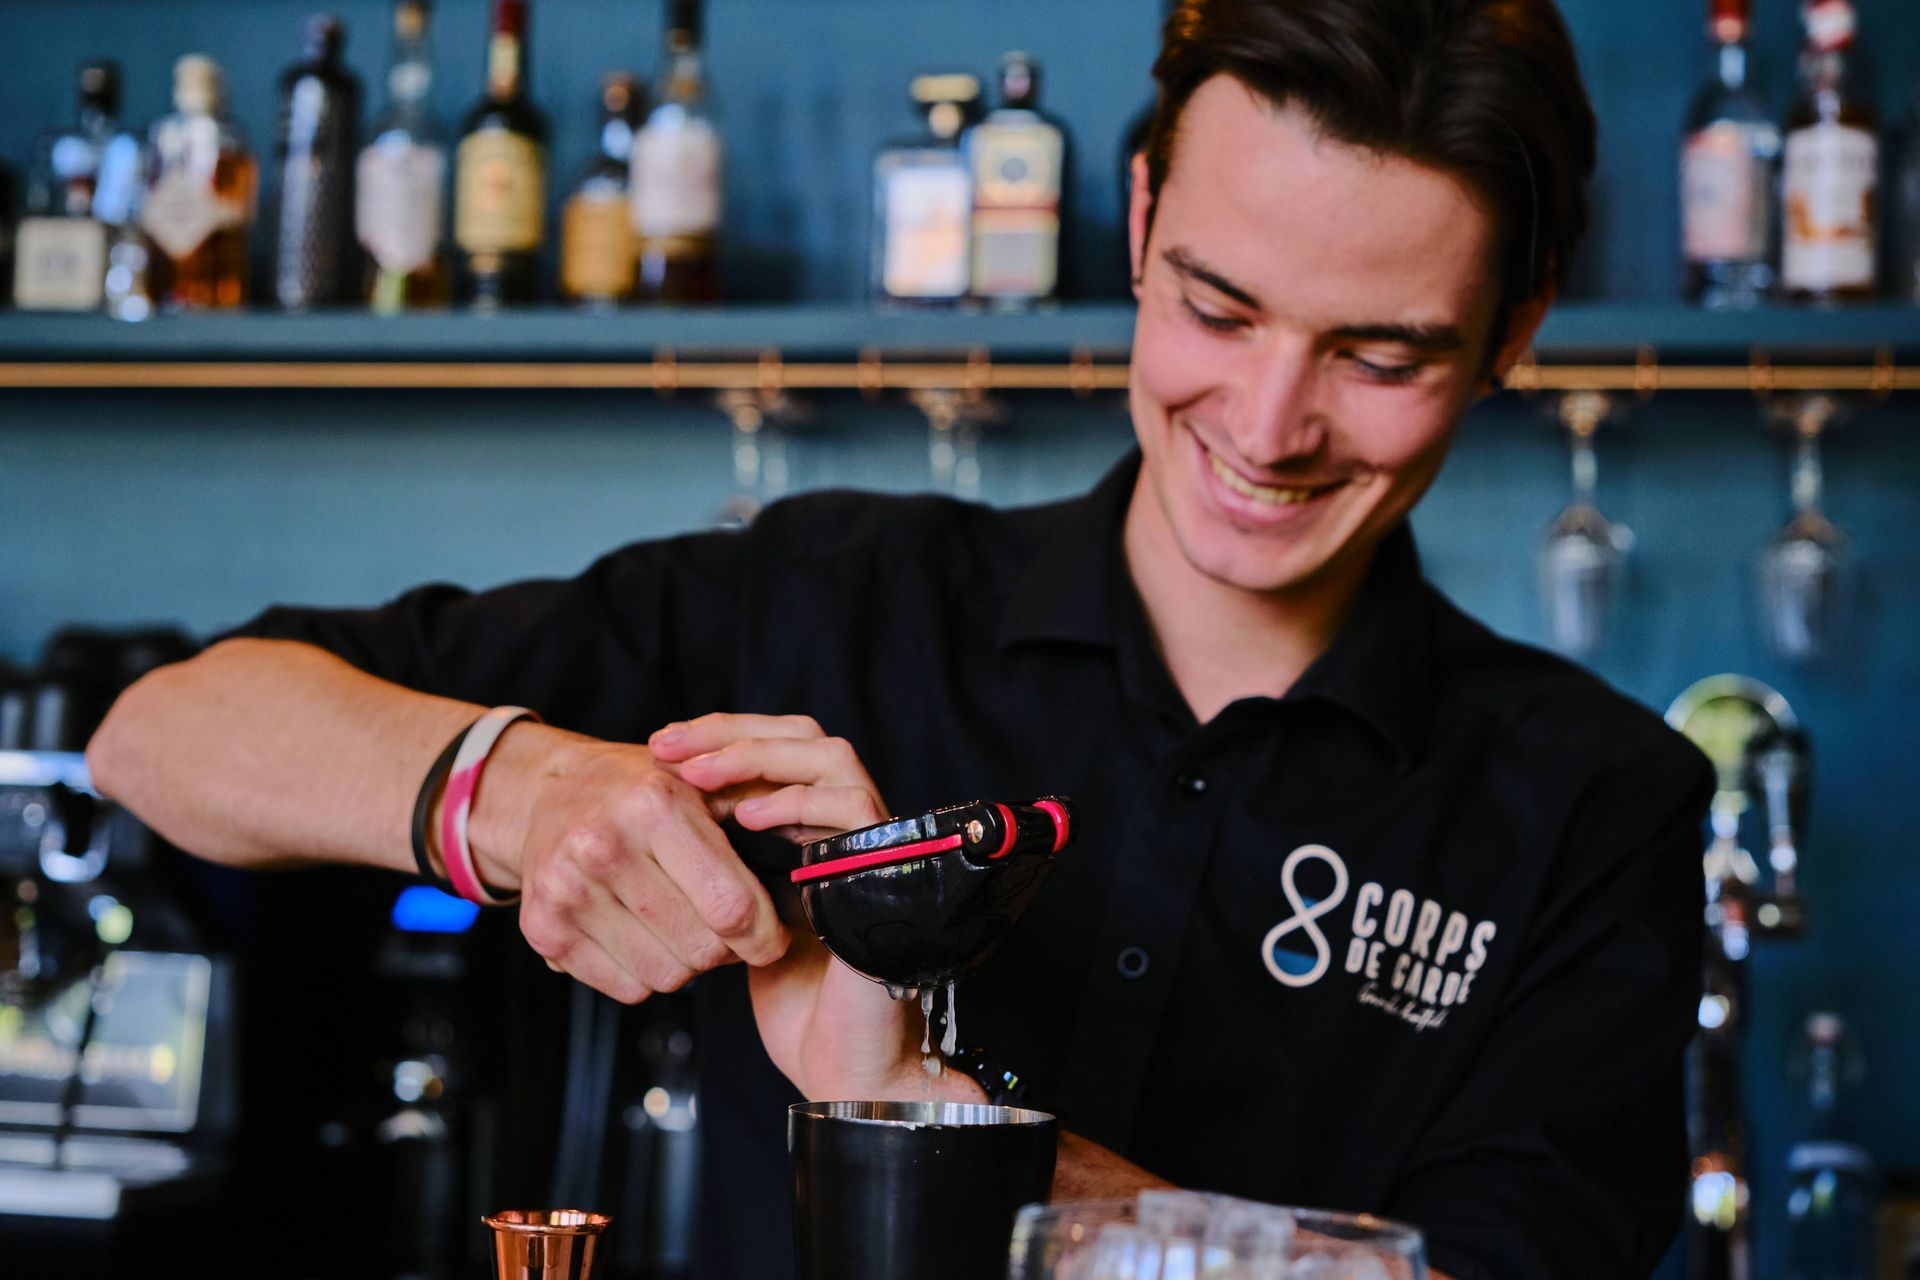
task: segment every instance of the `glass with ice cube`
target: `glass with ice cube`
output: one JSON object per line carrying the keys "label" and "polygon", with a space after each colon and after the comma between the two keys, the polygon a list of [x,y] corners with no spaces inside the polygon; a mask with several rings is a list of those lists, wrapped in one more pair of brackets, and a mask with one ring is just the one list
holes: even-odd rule
{"label": "glass with ice cube", "polygon": [[1197,1191],[1143,1191],[1137,1198],[1026,1206],[1015,1223],[1008,1280],[1427,1280],[1423,1239],[1414,1228],[1372,1216],[1277,1206]]}

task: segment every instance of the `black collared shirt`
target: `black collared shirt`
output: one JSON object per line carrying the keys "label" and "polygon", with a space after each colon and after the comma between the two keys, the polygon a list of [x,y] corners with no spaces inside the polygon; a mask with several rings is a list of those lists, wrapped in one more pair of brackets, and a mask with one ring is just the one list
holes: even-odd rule
{"label": "black collared shirt", "polygon": [[[746,533],[702,533],[620,549],[575,579],[523,583],[480,594],[426,586],[372,612],[272,609],[246,631],[313,641],[387,680],[477,703],[531,705],[556,724],[612,740],[641,741],[660,724],[714,710],[808,714],[855,746],[895,813],[979,798],[1074,797],[1082,832],[1006,945],[960,989],[960,1035],[1021,1072],[1073,1129],[1176,1183],[1275,1201],[1384,1212],[1425,1228],[1434,1265],[1459,1277],[1619,1277],[1649,1272],[1677,1227],[1685,1174],[1679,1061],[1697,1009],[1701,923],[1700,822],[1712,782],[1706,761],[1653,715],[1568,663],[1492,635],[1425,584],[1405,528],[1387,538],[1335,643],[1282,698],[1246,697],[1198,725],[1159,658],[1119,547],[1119,527],[1139,466],[1131,457],[1081,500],[1005,512],[934,498],[821,493],[771,506]],[[791,1273],[783,1108],[797,1097],[760,1050],[737,966],[698,981],[709,1280],[766,1280]]]}

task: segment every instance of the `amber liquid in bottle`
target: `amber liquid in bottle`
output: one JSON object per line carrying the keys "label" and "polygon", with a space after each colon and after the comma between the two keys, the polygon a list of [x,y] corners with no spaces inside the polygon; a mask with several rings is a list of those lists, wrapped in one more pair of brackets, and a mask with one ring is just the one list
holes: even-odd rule
{"label": "amber liquid in bottle", "polygon": [[634,140],[631,170],[633,227],[638,238],[638,294],[642,301],[669,304],[696,304],[718,302],[721,292],[718,253],[721,213],[722,142],[706,106],[707,88],[701,61],[701,8],[699,0],[673,0],[670,6],[663,73],[656,102]]}
{"label": "amber liquid in bottle", "polygon": [[149,269],[155,296],[163,307],[175,310],[240,308],[249,294],[247,238],[254,216],[259,176],[257,163],[224,111],[224,83],[218,66],[200,55],[188,55],[175,64],[174,113],[156,122],[152,128],[147,188],[140,215],[141,225],[152,247]]}

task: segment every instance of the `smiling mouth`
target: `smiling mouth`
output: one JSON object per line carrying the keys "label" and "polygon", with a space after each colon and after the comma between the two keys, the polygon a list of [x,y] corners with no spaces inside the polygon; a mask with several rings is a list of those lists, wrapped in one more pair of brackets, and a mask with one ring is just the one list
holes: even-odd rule
{"label": "smiling mouth", "polygon": [[1337,487],[1340,482],[1313,486],[1273,486],[1257,484],[1246,479],[1221,460],[1214,452],[1203,445],[1207,460],[1214,473],[1230,491],[1252,500],[1274,506],[1296,506],[1305,504]]}

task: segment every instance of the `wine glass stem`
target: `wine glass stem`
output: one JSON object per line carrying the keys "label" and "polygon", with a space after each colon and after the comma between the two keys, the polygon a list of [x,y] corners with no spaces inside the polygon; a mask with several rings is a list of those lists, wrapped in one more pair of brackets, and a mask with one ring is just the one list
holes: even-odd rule
{"label": "wine glass stem", "polygon": [[1798,443],[1791,475],[1791,495],[1796,512],[1813,511],[1820,505],[1823,489],[1823,475],[1817,437],[1805,436]]}

